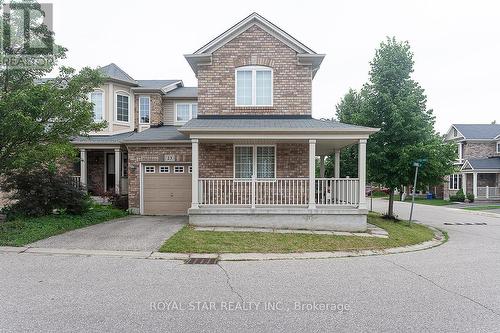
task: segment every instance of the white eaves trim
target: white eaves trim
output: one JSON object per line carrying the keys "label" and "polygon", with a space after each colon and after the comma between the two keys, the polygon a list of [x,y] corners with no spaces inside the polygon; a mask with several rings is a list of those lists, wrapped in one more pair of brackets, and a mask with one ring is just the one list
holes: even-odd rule
{"label": "white eaves trim", "polygon": [[463,164],[461,168],[460,167],[460,171],[470,170],[474,170],[474,169],[468,160],[466,160]]}

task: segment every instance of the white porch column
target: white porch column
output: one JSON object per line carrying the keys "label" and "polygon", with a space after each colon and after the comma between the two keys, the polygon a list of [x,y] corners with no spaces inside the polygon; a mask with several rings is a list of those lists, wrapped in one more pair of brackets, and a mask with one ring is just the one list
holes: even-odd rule
{"label": "white porch column", "polygon": [[467,175],[468,174],[464,173],[462,175],[462,188],[465,195],[467,195]]}
{"label": "white porch column", "polygon": [[115,148],[117,149],[114,149],[115,165],[114,164],[115,170],[115,192],[116,194],[120,194],[120,190],[121,170],[121,152],[119,148]]}
{"label": "white porch column", "polygon": [[199,195],[198,193],[199,189],[198,185],[199,173],[199,139],[192,139],[192,175],[191,173],[192,179],[192,203],[191,208],[199,208]]}
{"label": "white porch column", "polygon": [[316,140],[312,139],[310,140],[309,141],[309,209],[314,209],[315,207],[315,164]]}
{"label": "white porch column", "polygon": [[325,176],[325,157],[326,156],[322,155],[320,157],[320,178],[324,178]]}
{"label": "white porch column", "polygon": [[335,152],[335,158],[334,177],[336,178],[340,178],[340,149],[336,149]]}
{"label": "white porch column", "polygon": [[360,139],[358,147],[359,148],[358,157],[358,167],[359,189],[359,208],[366,208],[366,199],[365,195],[366,195],[365,191],[366,183],[366,147],[367,139]]}
{"label": "white porch column", "polygon": [[87,191],[87,187],[86,189],[87,183],[87,153],[85,149],[81,148],[80,151],[80,183],[84,190]]}
{"label": "white porch column", "polygon": [[473,174],[473,192],[474,198],[477,198],[477,186],[478,182],[477,178],[477,174],[475,171]]}

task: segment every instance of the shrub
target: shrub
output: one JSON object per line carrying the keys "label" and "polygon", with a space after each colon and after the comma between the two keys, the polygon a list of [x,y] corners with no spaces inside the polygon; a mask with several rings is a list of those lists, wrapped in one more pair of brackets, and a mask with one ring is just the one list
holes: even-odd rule
{"label": "shrub", "polygon": [[128,195],[124,195],[114,194],[109,197],[109,200],[113,206],[114,207],[123,210],[128,210]]}
{"label": "shrub", "polygon": [[464,202],[465,200],[465,195],[462,189],[461,189],[454,195],[450,196],[450,201],[457,202]]}
{"label": "shrub", "polygon": [[473,193],[467,193],[467,198],[471,203],[474,202],[475,198]]}
{"label": "shrub", "polygon": [[87,211],[91,205],[91,200],[83,191],[73,186],[70,176],[65,174],[61,174],[45,169],[26,172],[19,172],[7,174],[2,183],[3,190],[13,193],[9,197],[15,202],[8,209],[8,215],[16,215],[39,216],[51,214],[55,209],[63,211],[70,214],[81,214]]}

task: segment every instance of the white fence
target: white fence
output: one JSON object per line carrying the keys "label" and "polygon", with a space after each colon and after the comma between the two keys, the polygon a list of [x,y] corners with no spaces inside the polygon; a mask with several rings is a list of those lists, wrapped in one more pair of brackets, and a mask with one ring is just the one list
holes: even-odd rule
{"label": "white fence", "polygon": [[488,199],[493,198],[500,198],[500,187],[491,187],[488,186],[484,187],[477,187],[477,197],[480,198],[484,198]]}
{"label": "white fence", "polygon": [[[199,202],[200,206],[240,206],[244,207],[287,206],[306,207],[309,203],[309,178],[246,179],[222,178],[201,178],[199,181]],[[359,201],[359,180],[352,178],[320,178],[315,180],[315,203],[318,205],[330,206],[339,205],[358,205]]]}

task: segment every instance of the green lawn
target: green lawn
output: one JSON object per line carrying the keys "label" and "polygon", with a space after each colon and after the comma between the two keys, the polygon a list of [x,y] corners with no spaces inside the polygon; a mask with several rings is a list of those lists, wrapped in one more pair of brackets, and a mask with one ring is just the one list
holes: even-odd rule
{"label": "green lawn", "polygon": [[[415,198],[415,203],[418,204],[422,204],[436,206],[442,206],[451,205],[454,203],[447,200],[439,199],[433,199],[419,198]],[[411,196],[406,198],[405,202],[411,203],[411,201],[412,201]],[[395,197],[395,201],[400,201],[399,196]],[[383,198],[388,200],[388,197]]]}
{"label": "green lawn", "polygon": [[369,223],[379,226],[389,232],[389,239],[379,238],[347,236],[305,234],[287,234],[252,232],[225,232],[197,231],[187,225],[165,242],[159,252],[202,253],[247,253],[252,252],[275,253],[352,250],[367,249],[381,249],[415,244],[430,240],[434,237],[433,231],[425,226],[416,224],[408,226],[406,222],[394,222],[386,220],[375,214],[369,214]]}
{"label": "green lawn", "polygon": [[93,206],[90,211],[82,215],[70,215],[66,214],[58,215],[54,215],[32,218],[19,218],[8,222],[0,223],[0,246],[23,246],[32,242],[72,230],[99,223],[124,216],[128,214],[121,210],[113,208],[110,206]]}
{"label": "green lawn", "polygon": [[464,210],[477,211],[487,210],[500,209],[500,205],[485,205],[483,206],[477,206],[467,207],[463,208]]}

